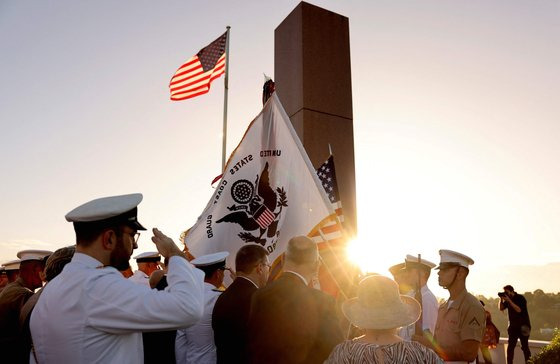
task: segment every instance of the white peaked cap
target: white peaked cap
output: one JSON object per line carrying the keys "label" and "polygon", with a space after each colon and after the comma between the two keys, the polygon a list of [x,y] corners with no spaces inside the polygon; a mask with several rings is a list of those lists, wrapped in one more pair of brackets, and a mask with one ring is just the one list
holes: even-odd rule
{"label": "white peaked cap", "polygon": [[143,198],[143,194],[138,193],[131,194],[105,197],[92,200],[77,207],[72,210],[65,215],[66,221],[77,223],[84,223],[102,221],[106,220],[111,221],[128,224],[134,227],[138,230],[147,230],[137,221],[137,207]]}
{"label": "white peaked cap", "polygon": [[20,259],[16,259],[4,263],[3,266],[6,271],[11,270],[19,270],[20,266]]}
{"label": "white peaked cap", "polygon": [[159,258],[160,256],[159,252],[155,251],[157,252],[146,252],[139,254],[132,259],[135,259],[152,258]]}
{"label": "white peaked cap", "polygon": [[461,253],[455,251],[443,249],[439,251],[440,257],[440,264],[438,268],[445,264],[448,265],[457,265],[462,266],[466,268],[470,265],[474,264],[474,260],[471,258]]}
{"label": "white peaked cap", "polygon": [[420,261],[418,261],[418,256],[415,256],[408,254],[405,259],[405,262],[410,263],[416,263],[421,264],[425,266],[430,269],[432,269],[436,267],[436,264],[432,262],[421,257]]}
{"label": "white peaked cap", "polygon": [[229,256],[229,252],[221,251],[223,252],[219,252],[201,256],[191,261],[193,265],[201,267],[208,266],[216,264],[223,262],[225,262],[225,259]]}
{"label": "white peaked cap", "polygon": [[51,255],[53,253],[52,251],[44,250],[23,250],[17,253],[17,257],[20,258],[21,262],[35,260],[42,260],[47,256]]}

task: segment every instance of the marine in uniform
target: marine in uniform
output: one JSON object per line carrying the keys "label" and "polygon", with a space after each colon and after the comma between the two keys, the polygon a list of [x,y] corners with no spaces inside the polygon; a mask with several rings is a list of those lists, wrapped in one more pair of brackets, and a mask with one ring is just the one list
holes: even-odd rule
{"label": "marine in uniform", "polygon": [[449,250],[440,250],[439,253],[441,258],[439,266],[435,269],[439,269],[438,275],[439,285],[449,291],[450,295],[449,299],[440,305],[435,330],[433,349],[448,363],[467,363],[474,362],[478,352],[479,345],[482,340],[485,326],[485,311],[479,300],[466,290],[466,278],[469,272],[469,268],[474,262],[471,258],[463,254]]}
{"label": "marine in uniform", "polygon": [[43,260],[45,256],[50,255],[52,251],[36,250],[24,250],[17,253],[21,261],[20,266],[20,275],[14,282],[10,283],[4,288],[0,294],[0,347],[2,347],[3,356],[8,359],[8,362],[21,362],[28,358],[29,352],[25,352],[23,341],[20,332],[19,316],[22,308],[27,301],[33,294],[35,289],[42,286],[42,278],[41,274],[44,268]]}
{"label": "marine in uniform", "polygon": [[127,267],[132,252],[136,247],[137,230],[146,230],[137,220],[137,207],[142,199],[142,194],[131,194],[97,199],[86,203],[69,212],[66,216],[67,221],[73,222],[77,242],[75,254],[60,274],[46,285],[31,315],[30,326],[34,349],[30,358],[32,362],[44,364],[55,363],[143,363],[142,332],[175,329],[192,325],[202,317],[204,292],[203,273],[188,263],[181,251],[172,240],[157,229],[153,229],[152,240],[161,254],[169,260],[168,280],[170,289],[165,291],[156,291],[123,278],[119,270]]}
{"label": "marine in uniform", "polygon": [[194,266],[205,272],[204,285],[204,298],[205,302],[203,315],[200,321],[188,328],[177,331],[175,347],[176,364],[216,364],[216,348],[214,340],[214,333],[212,327],[212,313],[216,301],[222,292],[216,288],[222,285],[226,268],[225,261],[229,253],[227,252],[219,252],[198,257],[191,261]]}
{"label": "marine in uniform", "polygon": [[20,259],[15,259],[4,263],[4,269],[8,280],[8,284],[13,282],[19,277],[20,263]]}
{"label": "marine in uniform", "polygon": [[139,284],[143,284],[150,287],[149,280],[150,275],[155,271],[159,269],[159,262],[161,261],[161,257],[158,252],[146,252],[138,255],[133,258],[136,260],[138,266],[138,270],[134,271],[133,275],[127,279]]}

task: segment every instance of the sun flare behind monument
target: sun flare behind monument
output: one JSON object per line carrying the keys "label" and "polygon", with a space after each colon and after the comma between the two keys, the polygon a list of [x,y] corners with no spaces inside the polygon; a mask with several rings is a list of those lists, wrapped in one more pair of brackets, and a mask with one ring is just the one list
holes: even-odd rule
{"label": "sun flare behind monument", "polygon": [[384,256],[379,252],[379,248],[367,241],[358,238],[349,241],[346,249],[346,253],[349,261],[358,267],[362,273],[380,273],[385,271],[388,265]]}

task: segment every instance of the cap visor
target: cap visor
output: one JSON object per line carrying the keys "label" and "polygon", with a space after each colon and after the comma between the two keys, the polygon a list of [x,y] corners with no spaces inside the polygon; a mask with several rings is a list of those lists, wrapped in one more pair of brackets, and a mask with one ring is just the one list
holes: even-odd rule
{"label": "cap visor", "polygon": [[132,222],[128,222],[127,225],[132,228],[137,230],[141,230],[143,231],[147,230],[146,228],[141,225],[138,221],[130,221]]}

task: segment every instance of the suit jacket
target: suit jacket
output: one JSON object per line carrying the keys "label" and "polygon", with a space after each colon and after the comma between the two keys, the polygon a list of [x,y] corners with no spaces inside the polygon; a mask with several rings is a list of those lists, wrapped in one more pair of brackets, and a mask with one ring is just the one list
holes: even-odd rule
{"label": "suit jacket", "polygon": [[228,363],[247,363],[248,325],[249,315],[252,295],[257,291],[257,287],[251,282],[244,278],[238,277],[234,281],[217,300],[212,313],[212,326],[214,333],[214,339],[217,350],[217,363],[221,364]]}
{"label": "suit jacket", "polygon": [[251,363],[321,363],[326,360],[333,348],[344,339],[336,317],[334,299],[322,292],[306,286],[302,279],[293,273],[285,272],[282,276],[254,294],[252,301],[249,326]]}

